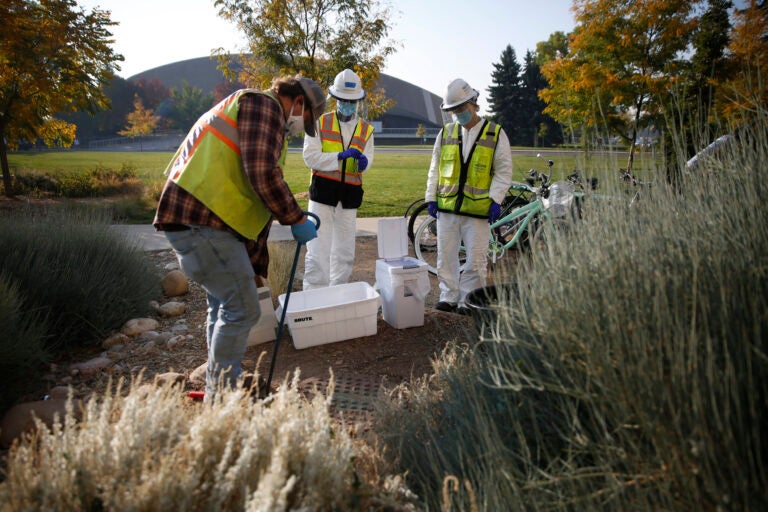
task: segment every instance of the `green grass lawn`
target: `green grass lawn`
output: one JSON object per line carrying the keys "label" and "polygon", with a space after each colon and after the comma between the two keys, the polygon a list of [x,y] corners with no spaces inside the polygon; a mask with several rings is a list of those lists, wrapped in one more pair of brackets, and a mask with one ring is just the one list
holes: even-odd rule
{"label": "green grass lawn", "polygon": [[[172,152],[100,152],[78,151],[11,152],[8,159],[13,174],[48,174],[86,173],[94,169],[129,169],[148,192],[144,198],[137,198],[133,208],[127,208],[121,215],[129,222],[145,222],[153,212],[153,205],[165,179],[163,172],[172,156]],[[420,152],[377,151],[372,167],[364,176],[365,199],[359,213],[361,217],[402,215],[413,201],[423,197],[431,155],[430,147],[422,146],[428,150]],[[515,180],[522,181],[531,167],[543,172],[545,168],[544,158],[554,160],[553,179],[560,179],[577,169],[591,169],[583,174],[590,177],[597,176],[602,184],[615,180],[618,168],[625,166],[625,153],[610,153],[585,159],[582,151],[555,152],[538,148],[514,148],[513,163]],[[301,206],[306,208],[310,175],[298,151],[289,151],[285,170],[285,179],[296,195]],[[652,170],[653,160],[640,153],[636,161],[646,179]],[[536,156],[540,151],[542,158]]]}

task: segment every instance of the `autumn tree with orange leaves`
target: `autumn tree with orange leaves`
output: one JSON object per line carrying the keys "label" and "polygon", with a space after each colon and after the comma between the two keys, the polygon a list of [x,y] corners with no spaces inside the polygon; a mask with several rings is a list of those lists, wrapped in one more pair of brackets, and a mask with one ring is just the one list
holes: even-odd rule
{"label": "autumn tree with orange leaves", "polygon": [[[141,137],[151,135],[156,129],[159,122],[159,117],[155,115],[153,110],[145,108],[140,97],[137,94],[134,100],[134,110],[127,115],[126,120],[127,124],[125,128],[117,133],[120,135],[130,137]],[[142,148],[140,138],[140,151]]]}
{"label": "autumn tree with orange leaves", "polygon": [[687,48],[696,23],[692,15],[693,3],[687,0],[575,0],[573,9],[576,26],[570,38],[569,53],[546,64],[542,70],[551,86],[540,93],[549,106],[545,111],[565,126],[574,125],[580,127],[584,135],[594,134],[599,130],[619,134],[629,142],[630,150],[627,166],[631,171],[634,155],[634,150],[639,130],[649,125],[663,109],[663,101],[671,86],[682,71],[682,54]]}
{"label": "autumn tree with orange leaves", "polygon": [[755,121],[755,117],[758,112],[765,112],[768,102],[768,41],[768,5],[764,2],[751,1],[748,7],[735,13],[731,41],[729,47],[730,72],[726,78],[717,83],[719,111],[726,121],[736,128]]}
{"label": "autumn tree with orange leaves", "polygon": [[308,2],[301,0],[215,0],[214,4],[222,18],[234,22],[247,38],[249,52],[235,57],[219,53],[219,67],[228,79],[246,84],[250,87],[268,88],[274,75],[299,74],[316,80],[325,87],[329,86],[338,72],[348,67],[357,73],[366,92],[367,118],[374,119],[393,106],[393,100],[387,99],[384,91],[376,88],[386,58],[395,51],[394,44],[386,39],[390,29],[389,20],[391,15],[388,8],[375,0],[319,0]]}
{"label": "autumn tree with orange leaves", "polygon": [[87,13],[73,0],[4,0],[0,4],[0,157],[5,195],[12,196],[13,192],[7,157],[8,149],[17,147],[19,141],[34,141],[39,137],[51,144],[70,145],[74,139],[74,126],[55,118],[57,113],[81,110],[94,111],[107,106],[107,99],[101,86],[112,77],[116,62],[123,60],[122,56],[114,53],[110,46],[113,42],[109,29],[113,24],[107,12],[97,9]]}

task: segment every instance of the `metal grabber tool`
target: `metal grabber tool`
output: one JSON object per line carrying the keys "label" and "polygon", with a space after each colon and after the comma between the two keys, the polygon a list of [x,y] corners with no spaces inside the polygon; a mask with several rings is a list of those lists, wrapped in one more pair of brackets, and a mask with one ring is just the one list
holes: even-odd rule
{"label": "metal grabber tool", "polygon": [[[277,354],[284,324],[290,295],[293,285],[294,278],[302,244],[302,242],[297,242],[296,250],[291,270],[285,299],[282,310],[281,317],[277,331],[277,335],[275,345],[273,352],[267,381],[266,382],[266,394],[269,395],[271,388],[271,382],[276,361]],[[202,400],[204,397],[204,391],[192,391],[188,393],[189,397],[195,400]],[[305,210],[304,214],[309,218],[315,219],[316,228],[320,228],[320,220],[318,216]]]}
{"label": "metal grabber tool", "polygon": [[[277,331],[277,335],[271,361],[270,367],[266,384],[266,392],[268,396],[271,391],[271,383],[275,366],[278,351],[286,316],[288,308],[289,301],[301,248],[303,242],[297,242],[295,254],[290,274],[284,302],[282,306],[281,316]],[[320,220],[318,216],[309,212],[304,212],[305,215],[314,219],[316,225],[316,229],[320,229]]]}

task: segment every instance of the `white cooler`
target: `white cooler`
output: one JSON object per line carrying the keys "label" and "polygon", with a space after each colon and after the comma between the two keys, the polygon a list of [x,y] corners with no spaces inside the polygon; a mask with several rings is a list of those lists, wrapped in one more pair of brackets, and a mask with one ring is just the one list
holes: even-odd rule
{"label": "white cooler", "polygon": [[382,317],[392,327],[399,329],[424,325],[425,296],[430,292],[430,285],[427,264],[414,258],[408,256],[408,243],[406,227],[406,218],[379,219],[378,224],[378,253],[380,258],[376,262],[376,287],[379,291],[382,301]]}

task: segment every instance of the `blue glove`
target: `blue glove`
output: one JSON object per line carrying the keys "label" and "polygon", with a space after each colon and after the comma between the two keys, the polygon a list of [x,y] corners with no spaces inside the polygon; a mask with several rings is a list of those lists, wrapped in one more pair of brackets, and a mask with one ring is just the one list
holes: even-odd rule
{"label": "blue glove", "polygon": [[492,224],[498,220],[501,215],[501,205],[495,201],[491,201],[491,205],[488,209],[488,224]]}
{"label": "blue glove", "polygon": [[316,223],[305,218],[303,223],[291,225],[291,229],[294,240],[302,244],[306,243],[317,237]]}
{"label": "blue glove", "polygon": [[358,149],[354,148],[348,148],[347,150],[338,153],[337,156],[338,160],[343,160],[348,158],[352,158],[359,159],[362,154]]}
{"label": "blue glove", "polygon": [[358,160],[358,172],[362,172],[366,170],[368,165],[368,161],[367,157],[364,156],[366,155],[361,154]]}
{"label": "blue glove", "polygon": [[438,210],[437,203],[436,201],[431,201],[427,203],[429,207],[427,207],[429,215],[433,217],[433,218],[437,218],[438,214]]}
{"label": "blue glove", "polygon": [[488,215],[488,221],[491,225],[500,218],[501,214],[501,207],[497,202],[492,202],[489,208]]}

